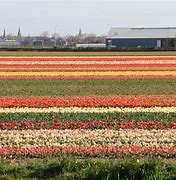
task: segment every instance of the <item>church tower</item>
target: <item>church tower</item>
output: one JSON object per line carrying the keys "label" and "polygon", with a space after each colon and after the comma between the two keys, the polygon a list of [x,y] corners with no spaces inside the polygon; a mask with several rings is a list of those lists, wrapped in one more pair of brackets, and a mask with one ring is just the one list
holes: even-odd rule
{"label": "church tower", "polygon": [[5,29],[4,29],[2,38],[5,39],[6,38],[6,34]]}
{"label": "church tower", "polygon": [[82,36],[82,31],[80,27],[78,35],[81,36]]}
{"label": "church tower", "polygon": [[19,38],[21,38],[21,31],[19,26],[17,36]]}

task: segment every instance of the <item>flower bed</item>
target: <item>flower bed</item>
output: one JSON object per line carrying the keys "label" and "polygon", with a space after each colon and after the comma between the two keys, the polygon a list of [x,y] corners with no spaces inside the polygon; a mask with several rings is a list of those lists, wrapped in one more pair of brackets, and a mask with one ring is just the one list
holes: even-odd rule
{"label": "flower bed", "polygon": [[[79,156],[96,156],[101,157],[108,156],[119,157],[125,155],[153,156],[174,157],[176,152],[175,148],[176,138],[176,107],[150,107],[146,108],[145,100],[151,100],[150,102],[150,106],[155,103],[169,103],[165,105],[170,105],[171,102],[175,102],[174,98],[163,96],[149,96],[148,98],[145,96],[121,96],[105,98],[103,97],[81,97],[54,98],[50,98],[46,97],[42,98],[5,98],[6,102],[15,104],[19,100],[24,100],[23,103],[27,107],[21,108],[1,108],[0,113],[1,122],[0,125],[0,132],[1,138],[0,147],[1,155],[15,155],[19,156],[28,155],[32,156],[37,155],[53,155],[57,156],[58,152],[69,153]],[[53,102],[69,102],[78,103],[81,98],[84,103],[89,102],[92,107],[73,107],[73,105],[69,107],[61,107],[43,108],[42,100],[47,103],[44,105],[50,104]],[[120,102],[122,107],[110,107],[109,104],[102,107],[102,103],[108,103],[108,99],[111,102]],[[28,108],[29,102],[33,102],[34,99],[40,104],[39,108]],[[137,107],[129,108],[125,107],[125,103],[134,103],[134,102],[138,103]],[[98,105],[101,107],[95,107],[98,100],[102,100]]]}
{"label": "flower bed", "polygon": [[[81,96],[59,97],[36,97],[32,96],[20,97],[0,97],[0,156],[10,157],[45,156],[58,156],[59,153],[70,154],[82,157],[92,156],[95,157],[114,157],[131,156],[135,155],[144,157],[149,156],[161,156],[165,158],[176,156],[176,95],[160,95],[152,96],[132,95],[130,96]],[[161,78],[176,79],[176,57],[83,57],[39,58],[22,58],[15,58],[0,58],[0,79],[59,79],[91,79],[146,78]]]}
{"label": "flower bed", "polygon": [[34,157],[39,156],[37,157],[48,156],[58,156],[58,153],[62,152],[62,153],[75,155],[85,157],[89,156],[92,157],[115,157],[130,156],[137,155],[142,157],[149,156],[159,156],[167,158],[174,157],[175,157],[176,153],[176,148],[174,147],[170,147],[166,146],[168,147],[157,148],[145,147],[125,147],[121,148],[115,147],[80,147],[68,147],[70,148],[64,147],[52,147],[48,148],[44,147],[30,148],[0,148],[0,155],[3,156],[12,156],[12,154],[15,158],[16,156],[20,157],[22,156],[29,157]]}
{"label": "flower bed", "polygon": [[176,56],[168,57],[155,57],[151,56],[145,57],[144,56],[138,57],[129,56],[127,57],[0,57],[0,79],[169,79],[175,79],[176,77],[175,68],[176,70]]}
{"label": "flower bed", "polygon": [[58,71],[56,70],[63,71],[106,71],[129,70],[176,70],[176,64],[114,64],[88,64],[90,65],[84,64],[1,64],[0,66],[0,70],[3,71]]}
{"label": "flower bed", "polygon": [[174,146],[176,135],[174,129],[166,130],[155,130],[133,129],[124,130],[126,129],[114,130],[110,129],[94,130],[80,130],[75,130],[15,130],[1,130],[0,155],[36,155],[34,154],[43,155],[57,155],[60,151],[64,153],[69,153],[83,156],[90,155],[113,155],[115,156],[132,154],[133,155],[161,155],[167,157],[176,155],[176,147]]}
{"label": "flower bed", "polygon": [[99,56],[93,57],[89,56],[85,57],[78,57],[80,56],[74,57],[75,56],[71,57],[0,57],[1,60],[4,61],[66,61],[64,60],[71,61],[69,60],[75,61],[79,60],[84,61],[88,61],[86,60],[93,61],[136,61],[147,60],[145,61],[152,60],[176,60],[176,56],[105,56]]}
{"label": "flower bed", "polygon": [[176,106],[176,96],[111,96],[107,97],[99,96],[76,96],[72,97],[61,97],[57,98],[45,97],[26,97],[16,98],[4,97],[0,97],[0,107],[6,108],[7,107],[59,107],[169,107]]}
{"label": "flower bed", "polygon": [[53,122],[41,121],[38,122],[33,120],[28,121],[22,120],[16,120],[12,122],[1,122],[0,125],[0,129],[5,130],[19,130],[30,129],[34,130],[41,129],[48,129],[52,130],[57,129],[62,129],[60,130],[67,129],[75,130],[78,129],[88,129],[92,130],[99,129],[105,129],[103,128],[110,129],[118,130],[123,129],[149,129],[147,130],[156,129],[176,129],[176,121],[166,122],[158,122],[158,123],[151,121],[146,122],[144,121],[134,122],[136,121],[120,122],[115,122],[99,121],[95,121],[83,122],[79,121],[79,122],[68,121],[64,122],[58,121]]}

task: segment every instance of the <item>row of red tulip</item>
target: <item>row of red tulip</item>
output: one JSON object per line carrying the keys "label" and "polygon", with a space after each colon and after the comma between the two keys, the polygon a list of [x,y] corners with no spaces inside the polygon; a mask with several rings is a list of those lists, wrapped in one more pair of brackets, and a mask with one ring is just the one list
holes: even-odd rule
{"label": "row of red tulip", "polygon": [[91,155],[97,156],[106,155],[112,155],[116,156],[123,155],[152,155],[168,157],[171,156],[175,156],[176,154],[176,147],[168,147],[170,146],[158,148],[144,147],[112,147],[114,146],[110,147],[63,147],[47,147],[25,148],[0,148],[0,154],[1,156],[6,155],[17,155],[24,156],[47,155],[56,155],[61,152],[66,153],[84,156]]}
{"label": "row of red tulip", "polygon": [[0,71],[58,71],[56,70],[63,71],[85,71],[89,70],[93,71],[97,71],[102,70],[100,71],[105,71],[110,70],[108,71],[123,70],[176,70],[176,64],[119,64],[113,65],[115,64],[105,64],[101,63],[103,64],[31,64],[1,64],[0,67]]}
{"label": "row of red tulip", "polygon": [[144,76],[140,75],[137,75],[133,76],[127,75],[129,76],[0,76],[0,79],[6,79],[4,80],[11,79],[20,79],[18,80],[23,79],[176,79],[176,76],[172,76],[170,75],[166,76],[162,75],[147,75],[149,76],[145,75]]}

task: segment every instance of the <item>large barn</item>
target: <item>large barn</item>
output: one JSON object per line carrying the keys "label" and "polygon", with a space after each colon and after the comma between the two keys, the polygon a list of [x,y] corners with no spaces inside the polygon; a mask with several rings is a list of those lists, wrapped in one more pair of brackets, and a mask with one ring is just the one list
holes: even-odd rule
{"label": "large barn", "polygon": [[176,27],[168,27],[166,28],[111,28],[106,39],[106,44],[107,48],[112,49],[114,48],[119,49],[167,49],[176,49]]}

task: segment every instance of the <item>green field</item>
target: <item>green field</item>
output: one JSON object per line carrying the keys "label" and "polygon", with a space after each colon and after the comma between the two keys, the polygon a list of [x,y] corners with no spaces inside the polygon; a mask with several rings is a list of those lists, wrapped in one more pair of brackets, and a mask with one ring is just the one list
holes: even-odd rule
{"label": "green field", "polygon": [[35,122],[39,122],[44,121],[48,123],[57,122],[58,122],[58,118],[59,116],[59,121],[64,122],[89,122],[91,118],[94,122],[102,121],[113,122],[128,122],[132,120],[136,122],[144,121],[147,122],[151,121],[154,122],[158,122],[162,123],[166,121],[169,123],[173,121],[175,121],[176,123],[176,117],[175,113],[171,113],[153,112],[139,113],[141,112],[131,113],[132,112],[126,113],[121,113],[117,112],[109,113],[83,113],[77,112],[76,114],[74,113],[60,113],[53,112],[47,113],[37,113],[31,112],[27,113],[1,113],[0,116],[1,122],[9,122],[13,123],[14,119],[18,119],[22,120],[26,122],[30,122],[31,119],[35,119]]}
{"label": "green field", "polygon": [[113,180],[140,180],[144,179],[151,180],[161,180],[167,179],[174,180],[176,177],[176,165],[171,162],[163,163],[161,160],[157,161],[152,159],[146,160],[131,159],[117,160],[104,160],[98,159],[100,160],[95,159],[91,160],[77,160],[70,157],[60,157],[59,157],[49,161],[45,159],[46,160],[38,159],[32,160],[26,159],[25,162],[23,160],[19,161],[20,160],[4,161],[0,162],[0,179],[6,180],[19,179],[45,179],[68,180]]}
{"label": "green field", "polygon": [[135,52],[130,51],[126,52],[115,51],[113,52],[93,52],[71,52],[67,51],[63,52],[62,51],[54,52],[36,51],[0,51],[0,56],[176,56],[176,51],[149,51],[141,52],[143,51]]}
{"label": "green field", "polygon": [[173,79],[167,79],[157,80],[159,79],[151,80],[144,80],[146,79],[140,80],[133,79],[131,80],[0,80],[0,96],[54,96],[52,97],[62,96],[81,95],[79,96],[88,95],[86,96],[95,95],[172,95],[176,94],[176,81]]}

